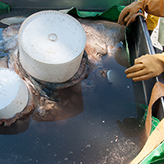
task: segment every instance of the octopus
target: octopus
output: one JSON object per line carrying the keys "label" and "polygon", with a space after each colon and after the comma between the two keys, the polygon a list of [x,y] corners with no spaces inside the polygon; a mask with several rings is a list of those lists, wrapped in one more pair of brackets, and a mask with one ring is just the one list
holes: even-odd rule
{"label": "octopus", "polygon": [[[18,36],[20,27],[22,22],[13,22],[8,23],[8,27],[4,29],[2,34],[3,38],[1,49],[1,51],[5,52],[5,55],[0,58],[0,68],[8,68],[15,71],[24,81],[29,89],[30,95],[29,101],[26,108],[20,113],[15,116],[14,118],[6,120],[0,120],[0,124],[4,124],[4,126],[9,126],[15,122],[19,119],[28,115],[29,113],[32,114],[32,118],[37,121],[51,121],[60,120],[72,117],[79,114],[83,111],[82,92],[80,83],[85,79],[89,79],[88,76],[94,72],[95,68],[99,68],[101,76],[100,78],[108,77],[108,71],[104,68],[101,61],[102,57],[107,55],[110,56],[117,52],[121,46],[124,39],[125,26],[122,26],[116,23],[111,22],[103,20],[78,19],[86,32],[87,40],[85,49],[79,70],[77,72],[71,79],[66,82],[62,83],[50,83],[42,81],[36,79],[30,75],[23,69],[19,60]],[[118,61],[124,66],[123,60]],[[84,86],[88,84],[83,83]],[[5,23],[5,19],[4,21],[0,21]],[[21,18],[23,22],[23,20],[25,19]],[[10,18],[10,20],[14,20]]]}

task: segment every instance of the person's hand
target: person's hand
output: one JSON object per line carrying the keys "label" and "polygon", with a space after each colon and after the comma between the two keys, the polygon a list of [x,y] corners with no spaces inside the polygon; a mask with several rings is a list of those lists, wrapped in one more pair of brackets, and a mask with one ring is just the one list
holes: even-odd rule
{"label": "person's hand", "polygon": [[135,64],[131,67],[125,70],[126,75],[127,73],[127,78],[132,78],[133,81],[138,81],[147,80],[153,77],[157,76],[163,72],[164,72],[164,54],[160,54],[150,55],[147,54],[135,59]]}
{"label": "person's hand", "polygon": [[124,8],[120,14],[118,19],[118,23],[122,25],[123,25],[130,20],[131,17],[137,13],[140,9],[143,10],[143,1],[138,1],[140,2],[136,1],[132,3]]}

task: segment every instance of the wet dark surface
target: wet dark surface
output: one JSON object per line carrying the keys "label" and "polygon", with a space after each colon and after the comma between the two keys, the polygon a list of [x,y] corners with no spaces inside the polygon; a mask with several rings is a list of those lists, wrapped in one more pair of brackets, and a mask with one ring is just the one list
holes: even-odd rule
{"label": "wet dark surface", "polygon": [[[3,41],[3,37],[0,35],[0,58],[1,58],[8,55],[9,52],[5,49],[5,43]],[[1,34],[2,34],[3,30],[3,28],[0,28],[0,34]]]}
{"label": "wet dark surface", "polygon": [[[98,68],[91,72],[90,76],[79,84],[73,88],[77,91],[69,93],[69,89],[63,90],[62,95],[65,91],[69,95],[67,99],[73,95],[73,99],[77,99],[78,103],[72,103],[72,109],[74,110],[71,118],[65,119],[59,121],[45,122],[40,122],[30,118],[31,116],[25,120],[17,121],[15,125],[13,125],[9,128],[1,129],[0,134],[1,146],[0,163],[10,164],[21,163],[21,164],[26,163],[30,164],[33,163],[48,164],[67,163],[72,164],[76,163],[85,164],[101,164],[105,163],[114,164],[126,163],[131,159],[133,159],[141,148],[142,140],[141,126],[137,119],[138,118],[136,105],[134,95],[132,81],[126,78],[124,72],[125,68],[117,63],[114,57],[104,56],[102,63],[104,68],[112,70],[114,77],[111,84],[107,79],[100,76]],[[71,109],[61,109],[66,112]],[[11,135],[3,135],[8,133]]]}
{"label": "wet dark surface", "polygon": [[[71,88],[65,89],[60,91],[60,95],[68,95],[64,97],[64,99],[72,102],[70,107],[62,105],[62,111],[60,108],[60,118],[54,114],[54,121],[48,122],[41,121],[38,117],[30,115],[25,120],[19,120],[14,124],[8,128],[0,127],[0,136],[1,144],[0,163],[11,164],[25,163],[32,164],[36,163],[43,164],[106,164],[126,164],[136,156],[142,147],[142,126],[140,122],[143,112],[143,110],[137,105],[135,101],[133,85],[131,79],[127,79],[124,73],[126,68],[117,63],[114,56],[104,56],[98,65],[112,71],[110,82],[100,75],[100,67],[97,68],[91,71],[89,77],[76,86]],[[122,48],[117,55],[117,58],[126,52]],[[65,112],[68,117],[68,113],[70,113],[69,118],[65,117]]]}

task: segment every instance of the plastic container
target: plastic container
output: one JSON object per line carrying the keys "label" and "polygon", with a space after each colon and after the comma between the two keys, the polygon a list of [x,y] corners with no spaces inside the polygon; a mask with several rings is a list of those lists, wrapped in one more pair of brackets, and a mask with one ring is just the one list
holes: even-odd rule
{"label": "plastic container", "polygon": [[9,119],[14,117],[16,113],[18,113],[22,111],[26,106],[28,101],[28,90],[25,83],[24,82],[15,72],[9,69],[5,68],[1,69],[0,70],[0,119]]}
{"label": "plastic container", "polygon": [[47,10],[45,11],[38,12],[30,16],[25,20],[21,26],[19,33],[19,45],[20,61],[23,67],[29,74],[38,79],[43,81],[56,83],[60,82],[64,82],[70,79],[78,71],[84,50],[86,42],[86,35],[84,30],[82,26],[76,19],[71,16],[67,14],[62,13],[58,11]]}

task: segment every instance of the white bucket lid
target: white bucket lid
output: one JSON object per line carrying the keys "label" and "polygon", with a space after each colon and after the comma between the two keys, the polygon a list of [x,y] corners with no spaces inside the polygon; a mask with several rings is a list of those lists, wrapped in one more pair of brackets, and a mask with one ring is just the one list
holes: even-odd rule
{"label": "white bucket lid", "polygon": [[19,43],[21,47],[25,52],[27,54],[33,59],[43,63],[50,64],[58,64],[65,63],[71,61],[77,57],[78,57],[78,55],[82,53],[85,47],[86,41],[86,35],[84,30],[82,26],[76,19],[71,16],[70,15],[59,12],[60,11],[46,10],[48,11],[44,11],[38,12],[28,17],[23,23],[20,29],[19,34]]}
{"label": "white bucket lid", "polygon": [[1,69],[0,70],[0,119],[7,119],[11,118],[15,116],[15,114],[20,112],[26,107],[28,100],[28,91],[26,86],[22,79],[13,71],[9,69],[5,68]]}

